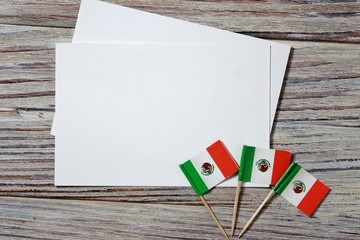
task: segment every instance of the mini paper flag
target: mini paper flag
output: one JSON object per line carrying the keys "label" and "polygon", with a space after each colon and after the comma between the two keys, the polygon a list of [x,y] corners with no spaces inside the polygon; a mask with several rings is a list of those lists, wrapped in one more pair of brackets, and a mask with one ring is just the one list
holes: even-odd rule
{"label": "mini paper flag", "polygon": [[228,151],[220,140],[210,146],[204,151],[179,166],[195,191],[199,196],[202,195],[220,183],[234,174],[238,171],[238,165]]}
{"label": "mini paper flag", "polygon": [[244,145],[243,147],[238,177],[239,181],[246,182],[262,183],[264,184],[275,185],[290,165],[291,153],[287,151],[280,150],[268,149]]}
{"label": "mini paper flag", "polygon": [[310,216],[320,203],[326,195],[330,189],[297,164],[293,162],[285,173],[278,182],[273,189],[275,192],[279,194],[303,212],[307,215]]}

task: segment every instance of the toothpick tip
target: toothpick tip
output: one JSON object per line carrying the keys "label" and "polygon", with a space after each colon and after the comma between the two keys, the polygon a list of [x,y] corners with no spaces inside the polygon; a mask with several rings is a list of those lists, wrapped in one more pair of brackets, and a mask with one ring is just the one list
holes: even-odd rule
{"label": "toothpick tip", "polygon": [[238,237],[239,238],[241,238],[242,234],[243,236],[244,230],[242,230]]}
{"label": "toothpick tip", "polygon": [[231,234],[230,234],[232,238],[234,236],[235,226],[233,224],[231,231]]}

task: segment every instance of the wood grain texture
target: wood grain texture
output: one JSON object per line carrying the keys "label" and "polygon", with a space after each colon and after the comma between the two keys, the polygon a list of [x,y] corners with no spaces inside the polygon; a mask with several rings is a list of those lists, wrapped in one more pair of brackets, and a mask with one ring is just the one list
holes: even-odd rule
{"label": "wood grain texture", "polygon": [[[145,204],[81,201],[58,200],[2,197],[0,201],[0,212],[1,228],[0,237],[9,239],[145,239],[224,239],[218,230],[204,206],[178,206],[162,204]],[[354,218],[349,209],[339,206],[341,213],[333,211],[333,206],[329,201],[325,201],[321,208],[316,212],[316,217],[308,218],[278,196],[272,199],[265,207],[250,229],[246,233],[242,239],[281,239],[285,240],[292,239],[356,239],[360,232],[358,227],[360,223],[359,218]],[[230,232],[232,206],[217,206],[212,208],[227,232]],[[240,229],[252,215],[259,202],[255,200],[251,206],[243,206],[239,215],[237,235]],[[264,199],[268,192],[261,195]]]}
{"label": "wood grain texture", "polygon": [[[281,0],[249,1],[213,1],[204,1],[190,0],[186,1],[156,0],[151,1],[145,0],[105,0],[109,2],[167,16],[198,23],[226,30],[245,33],[255,36],[276,39],[299,40],[316,40],[346,42],[360,42],[360,7],[357,1],[344,1],[340,0],[330,1],[285,1]],[[3,0],[0,4],[0,23],[7,24],[64,27],[74,27],[79,6],[79,0],[31,0]]]}
{"label": "wood grain texture", "polygon": [[[191,188],[92,187],[67,187],[57,188],[53,186],[54,163],[54,138],[49,134],[55,109],[54,58],[55,42],[70,42],[80,1],[62,0],[2,0],[0,4],[0,197],[0,239],[144,239],[222,239],[221,235]],[[359,204],[360,156],[360,34],[360,3],[356,1],[174,1],[167,0],[142,1],[124,1],[112,0],[112,2],[148,11],[225,29],[271,39],[293,46],[271,138],[272,147],[285,149],[293,152],[297,161],[332,189],[313,218],[308,218],[280,197],[275,197],[243,238],[248,239],[356,239],[359,235],[360,211]],[[217,188],[206,195],[206,199],[217,215],[229,234],[235,188]],[[243,189],[241,197],[241,209],[237,225],[240,229],[268,193],[269,189]]]}

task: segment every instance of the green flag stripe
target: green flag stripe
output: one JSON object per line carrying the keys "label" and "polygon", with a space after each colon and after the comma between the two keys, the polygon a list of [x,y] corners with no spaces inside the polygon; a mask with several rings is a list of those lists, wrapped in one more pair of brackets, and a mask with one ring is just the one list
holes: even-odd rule
{"label": "green flag stripe", "polygon": [[199,174],[198,173],[190,160],[189,160],[184,163],[180,165],[180,167],[186,177],[197,194],[200,196],[207,192],[209,190]]}
{"label": "green flag stripe", "polygon": [[239,171],[238,178],[239,181],[250,182],[251,180],[252,170],[254,158],[255,151],[255,147],[249,146],[244,145],[243,147],[242,154],[240,162],[240,167]]}
{"label": "green flag stripe", "polygon": [[276,193],[281,194],[288,185],[299,171],[300,171],[301,167],[296,163],[292,162],[290,166],[283,175],[273,189]]}

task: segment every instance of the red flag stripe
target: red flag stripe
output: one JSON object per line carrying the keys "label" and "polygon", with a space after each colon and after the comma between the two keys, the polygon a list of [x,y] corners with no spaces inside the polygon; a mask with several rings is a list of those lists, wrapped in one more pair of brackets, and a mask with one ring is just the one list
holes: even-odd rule
{"label": "red flag stripe", "polygon": [[275,185],[279,180],[281,177],[285,172],[289,166],[290,164],[291,157],[291,153],[287,151],[280,150],[276,150],[275,153],[274,161],[273,166],[273,170],[271,182],[271,185]]}
{"label": "red flag stripe", "polygon": [[225,178],[227,178],[234,174],[238,171],[238,166],[226,148],[220,140],[219,140],[213,144],[206,149],[222,173]]}
{"label": "red flag stripe", "polygon": [[320,203],[324,197],[325,197],[329,190],[329,188],[321,182],[318,179],[314,184],[309,191],[301,201],[297,207],[307,215],[310,216]]}

